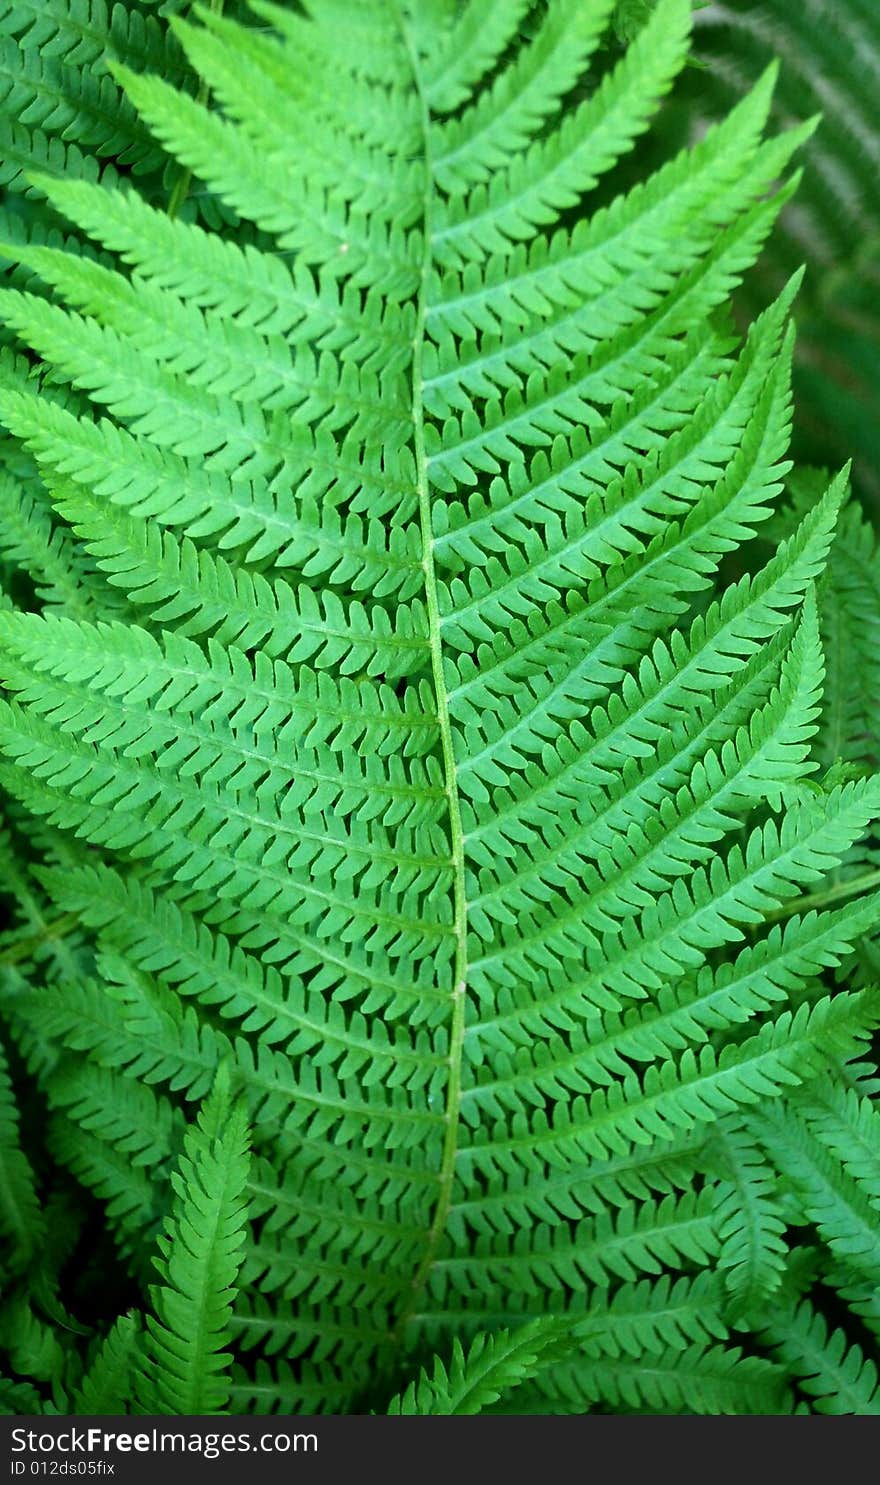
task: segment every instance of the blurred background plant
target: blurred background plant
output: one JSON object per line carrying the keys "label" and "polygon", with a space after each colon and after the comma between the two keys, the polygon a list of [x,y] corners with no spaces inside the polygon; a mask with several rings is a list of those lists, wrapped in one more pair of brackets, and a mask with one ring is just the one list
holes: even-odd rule
{"label": "blurred background plant", "polygon": [[[855,484],[876,520],[880,510],[880,107],[880,4],[871,0],[728,0],[700,6],[695,13],[696,57],[700,65],[689,69],[675,100],[678,130],[692,134],[701,131],[709,119],[723,116],[775,56],[782,63],[774,101],[775,123],[780,126],[820,113],[817,131],[802,153],[803,180],[757,266],[741,292],[741,307],[746,320],[774,295],[799,263],[808,265],[797,308],[798,338],[795,385],[795,457],[802,462],[837,467],[852,456]],[[629,13],[649,0],[625,0],[621,16],[624,26],[635,22]]]}

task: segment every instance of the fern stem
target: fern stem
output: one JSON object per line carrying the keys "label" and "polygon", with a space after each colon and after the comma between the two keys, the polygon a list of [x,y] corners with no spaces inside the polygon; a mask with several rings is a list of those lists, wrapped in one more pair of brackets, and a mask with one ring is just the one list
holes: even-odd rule
{"label": "fern stem", "polygon": [[43,945],[61,938],[71,929],[79,925],[78,915],[69,912],[46,924],[38,931],[15,941],[6,951],[0,951],[0,966],[17,963],[31,957],[32,953]]}
{"label": "fern stem", "polygon": [[432,680],[436,699],[445,791],[448,804],[453,881],[453,930],[455,939],[444,1140],[439,1175],[439,1188],[423,1257],[412,1279],[410,1293],[393,1329],[393,1343],[398,1346],[436,1257],[445,1229],[452,1198],[458,1142],[461,1098],[461,1070],[465,1024],[467,966],[467,909],[465,879],[464,840],[453,738],[444,673],[439,604],[435,565],[423,409],[422,352],[427,312],[427,292],[431,263],[431,184],[430,117],[426,99],[420,83],[418,60],[401,7],[400,23],[421,108],[425,173],[423,224],[424,239],[412,365],[412,410],[414,451],[417,470],[418,504]]}
{"label": "fern stem", "polygon": [[808,911],[813,909],[820,910],[841,900],[880,885],[880,868],[848,879],[822,891],[799,897],[774,910],[766,915],[766,921],[771,922],[790,917],[794,914]]}
{"label": "fern stem", "polygon": [[[193,176],[192,171],[188,169],[183,169],[174,185],[168,202],[167,215],[172,220],[177,217],[188,196],[191,187]],[[207,102],[209,89],[206,81],[201,78],[195,100],[202,105]],[[219,15],[223,13],[224,0],[209,0],[209,10],[211,14]]]}

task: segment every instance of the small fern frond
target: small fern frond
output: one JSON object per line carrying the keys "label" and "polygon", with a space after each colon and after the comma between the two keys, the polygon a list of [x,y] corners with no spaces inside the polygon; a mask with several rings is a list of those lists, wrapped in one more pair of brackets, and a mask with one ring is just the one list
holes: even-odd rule
{"label": "small fern frond", "polygon": [[779,1286],[784,1275],[787,1249],[784,1239],[785,1222],[774,1192],[775,1174],[745,1130],[729,1122],[718,1132],[718,1137],[728,1175],[717,1187],[719,1233],[722,1240],[717,1266],[722,1271],[734,1314],[747,1316],[760,1313],[766,1301]]}
{"label": "small fern frond", "polygon": [[811,1401],[812,1408],[818,1413],[837,1415],[880,1415],[880,1389],[876,1363],[865,1358],[857,1344],[849,1343],[840,1328],[833,1331],[807,1298],[799,1302],[770,1308],[762,1328],[762,1337]]}
{"label": "small fern frond", "polygon": [[79,1387],[71,1400],[71,1408],[74,1413],[95,1416],[122,1414],[128,1411],[134,1381],[133,1370],[136,1361],[139,1342],[139,1318],[131,1313],[117,1320],[97,1349]]}
{"label": "small fern frond", "polygon": [[[65,1232],[101,1231],[97,1256],[123,1275],[101,1315],[141,1309],[95,1345],[65,1323],[55,1267],[41,1283],[49,1324],[23,1279],[1,1330],[14,1370],[69,1401],[174,1413],[380,1411],[403,1378],[397,1410],[785,1412],[791,1368],[767,1359],[766,1317],[832,1283],[864,1319],[877,1222],[871,1041],[880,1010],[869,967],[880,899],[874,877],[880,782],[872,773],[872,668],[859,693],[839,654],[868,655],[874,631],[873,545],[847,501],[849,471],[811,480],[776,518],[791,467],[794,271],[777,282],[741,336],[732,298],[798,183],[791,163],[812,121],[767,138],[777,67],[762,68],[728,114],[678,148],[670,92],[689,52],[690,0],[658,0],[621,14],[612,0],[330,0],[221,7],[12,0],[0,17],[0,118],[21,103],[2,241],[0,377],[0,790],[9,839],[0,849],[11,928],[0,940],[0,1011],[37,1116],[6,1142],[70,1203]],[[4,40],[25,49],[19,82],[3,93]],[[36,1219],[27,1203],[19,1226],[32,1252]]]}
{"label": "small fern frond", "polygon": [[[797,1105],[792,1110],[780,1107],[763,1111],[753,1119],[752,1127],[777,1168],[790,1183],[802,1213],[802,1220],[810,1222],[836,1258],[843,1261],[853,1272],[876,1281],[878,1274],[876,1231],[877,1202],[873,1197],[870,1174],[866,1185],[859,1177],[858,1166],[853,1170],[834,1156],[816,1136],[813,1120],[803,1117]],[[813,1118],[820,1128],[823,1120],[821,1104]],[[804,1110],[810,1108],[809,1097]]]}
{"label": "small fern frond", "polygon": [[236,1276],[240,1265],[247,1208],[244,1194],[248,1170],[248,1133],[242,1108],[230,1103],[228,1075],[218,1074],[217,1083],[188,1131],[178,1173],[172,1176],[176,1199],[162,1239],[157,1263],[163,1282],[151,1291],[156,1314],[147,1315],[143,1366],[136,1388],[143,1411],[185,1415],[222,1412],[228,1404],[227,1345]]}
{"label": "small fern frond", "polygon": [[470,1344],[466,1353],[457,1340],[448,1367],[438,1356],[431,1372],[424,1368],[419,1377],[388,1404],[388,1415],[437,1415],[470,1414],[483,1412],[535,1375],[548,1353],[561,1349],[566,1329],[558,1320],[546,1319],[531,1322],[511,1332],[503,1330],[477,1336]]}
{"label": "small fern frond", "polygon": [[4,1273],[15,1273],[26,1269],[39,1239],[42,1219],[36,1188],[34,1173],[21,1147],[19,1137],[19,1117],[4,1050],[0,1043],[0,1226],[5,1242],[2,1264]]}
{"label": "small fern frond", "polygon": [[643,1354],[637,1361],[626,1356],[588,1358],[571,1365],[548,1368],[538,1389],[525,1388],[515,1406],[517,1410],[539,1413],[582,1413],[584,1402],[623,1413],[687,1413],[710,1416],[786,1412],[791,1411],[784,1370],[763,1358],[744,1355],[736,1348],[695,1343],[684,1348],[660,1349]]}

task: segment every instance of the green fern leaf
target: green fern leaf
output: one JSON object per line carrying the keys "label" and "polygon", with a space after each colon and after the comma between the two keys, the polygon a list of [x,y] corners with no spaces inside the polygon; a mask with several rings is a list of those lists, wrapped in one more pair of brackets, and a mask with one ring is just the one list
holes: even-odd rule
{"label": "green fern leaf", "polygon": [[172,1177],[177,1197],[160,1248],[159,1270],[164,1283],[153,1290],[154,1315],[147,1315],[143,1370],[138,1387],[140,1402],[146,1411],[190,1414],[222,1412],[228,1400],[227,1356],[222,1349],[228,1338],[232,1296],[243,1243],[246,1212],[244,1189],[247,1176],[247,1131],[241,1108],[232,1107],[222,1073],[186,1138],[179,1175]]}
{"label": "green fern leaf", "polygon": [[854,1170],[836,1159],[816,1137],[811,1126],[796,1110],[773,1109],[762,1113],[752,1126],[776,1166],[791,1183],[805,1220],[814,1224],[820,1237],[828,1246],[834,1256],[841,1259],[854,1271],[877,1282],[876,1203],[872,1198],[870,1180],[867,1191],[858,1177],[858,1167]]}
{"label": "green fern leaf", "polygon": [[98,1349],[75,1395],[71,1400],[71,1408],[74,1413],[96,1416],[103,1416],[126,1412],[131,1394],[132,1370],[137,1354],[138,1338],[138,1318],[132,1314],[120,1318],[110,1330]]}
{"label": "green fern leaf", "polygon": [[512,1332],[498,1331],[492,1335],[480,1334],[470,1345],[466,1354],[457,1342],[448,1368],[438,1357],[430,1374],[425,1370],[402,1394],[391,1401],[387,1409],[390,1415],[434,1415],[470,1414],[482,1412],[534,1375],[549,1350],[560,1348],[562,1327],[555,1320],[541,1320],[527,1324]]}
{"label": "green fern leaf", "polygon": [[790,1412],[783,1370],[762,1358],[743,1356],[737,1349],[695,1344],[681,1350],[648,1352],[636,1362],[625,1356],[614,1360],[604,1357],[549,1370],[540,1389],[523,1399],[524,1411],[543,1413],[581,1413],[585,1401],[626,1413],[754,1414],[763,1412],[776,1413]]}
{"label": "green fern leaf", "polygon": [[774,1172],[764,1161],[746,1131],[735,1125],[727,1125],[720,1137],[729,1176],[718,1185],[719,1217],[722,1245],[718,1260],[736,1314],[759,1314],[768,1297],[778,1288],[783,1278],[787,1250],[783,1237],[785,1225],[779,1204],[774,1196]]}
{"label": "green fern leaf", "polygon": [[876,1364],[864,1357],[856,1344],[848,1345],[842,1330],[831,1330],[822,1316],[816,1312],[807,1299],[799,1304],[781,1307],[768,1313],[764,1334],[766,1340],[796,1378],[799,1386],[812,1400],[812,1405],[817,1412],[825,1414],[877,1415],[880,1410],[880,1396]]}

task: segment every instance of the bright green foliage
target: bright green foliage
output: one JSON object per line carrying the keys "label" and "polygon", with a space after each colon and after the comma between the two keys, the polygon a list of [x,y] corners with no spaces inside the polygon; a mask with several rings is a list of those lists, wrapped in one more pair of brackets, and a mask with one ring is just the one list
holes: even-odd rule
{"label": "bright green foliage", "polygon": [[844,509],[823,585],[821,609],[827,672],[820,741],[822,760],[830,765],[841,758],[867,768],[874,767],[880,753],[880,564],[875,535],[857,506],[853,504]]}
{"label": "bright green foliage", "polygon": [[[0,404],[6,462],[0,481],[0,772],[11,927],[0,945],[0,1007],[15,1080],[38,1117],[22,1146],[12,1102],[2,1103],[2,1157],[17,1174],[10,1289],[0,1307],[10,1406],[179,1412],[508,1411],[785,1412],[808,1406],[871,1410],[870,1367],[821,1319],[823,1293],[867,1327],[876,1279],[875,1088],[866,1069],[880,998],[865,946],[880,917],[871,871],[880,800],[868,691],[855,692],[833,644],[835,625],[874,626],[871,545],[841,473],[808,487],[787,509],[795,273],[738,337],[729,304],[795,187],[791,161],[813,124],[767,134],[775,68],[691,149],[669,149],[661,106],[689,57],[689,0],[630,7],[624,31],[613,0],[253,3],[241,16],[211,5],[166,25],[165,7],[120,7],[108,73],[68,41],[86,12],[60,3],[31,25],[30,87],[64,42],[66,129],[90,165],[30,156],[33,204],[4,222]],[[70,1267],[54,1251],[33,1275],[21,1263],[40,1230],[35,1201],[57,1204]],[[87,1221],[115,1287],[99,1309],[79,1244]],[[96,87],[118,119],[119,139],[88,132]],[[809,1370],[788,1337],[795,1323],[810,1333]]]}
{"label": "bright green foliage", "polygon": [[776,1194],[776,1175],[743,1129],[735,1123],[720,1133],[720,1143],[727,1169],[726,1176],[717,1187],[719,1232],[721,1241],[718,1263],[732,1302],[732,1311],[746,1316],[761,1313],[768,1297],[779,1287],[784,1271],[786,1254],[784,1214]]}
{"label": "bright green foliage", "polygon": [[876,1362],[865,1359],[857,1344],[848,1345],[841,1330],[830,1332],[824,1318],[815,1312],[807,1299],[798,1304],[770,1311],[763,1335],[779,1358],[791,1368],[801,1388],[810,1397],[814,1411],[824,1414],[880,1415],[880,1396]]}
{"label": "bright green foliage", "polygon": [[433,1415],[476,1414],[484,1411],[533,1376],[551,1348],[558,1350],[564,1332],[558,1321],[538,1320],[525,1325],[511,1333],[501,1329],[493,1335],[480,1334],[472,1341],[466,1356],[459,1341],[454,1342],[452,1359],[448,1369],[438,1357],[431,1376],[423,1371],[417,1381],[412,1382],[403,1395],[392,1400],[388,1409],[390,1415]]}
{"label": "bright green foliage", "polygon": [[[171,1176],[175,1197],[160,1245],[159,1271],[164,1283],[151,1291],[156,1316],[147,1315],[143,1371],[135,1386],[141,1410],[150,1413],[206,1414],[223,1411],[228,1401],[227,1363],[230,1357],[221,1348],[228,1343],[236,1280],[244,1244],[244,1225],[247,1211],[248,1131],[242,1105],[229,1106],[228,1073],[224,1067],[194,1126],[188,1130],[178,1170]],[[132,1338],[117,1335],[115,1348],[118,1352]],[[92,1371],[84,1387],[98,1386]]]}

